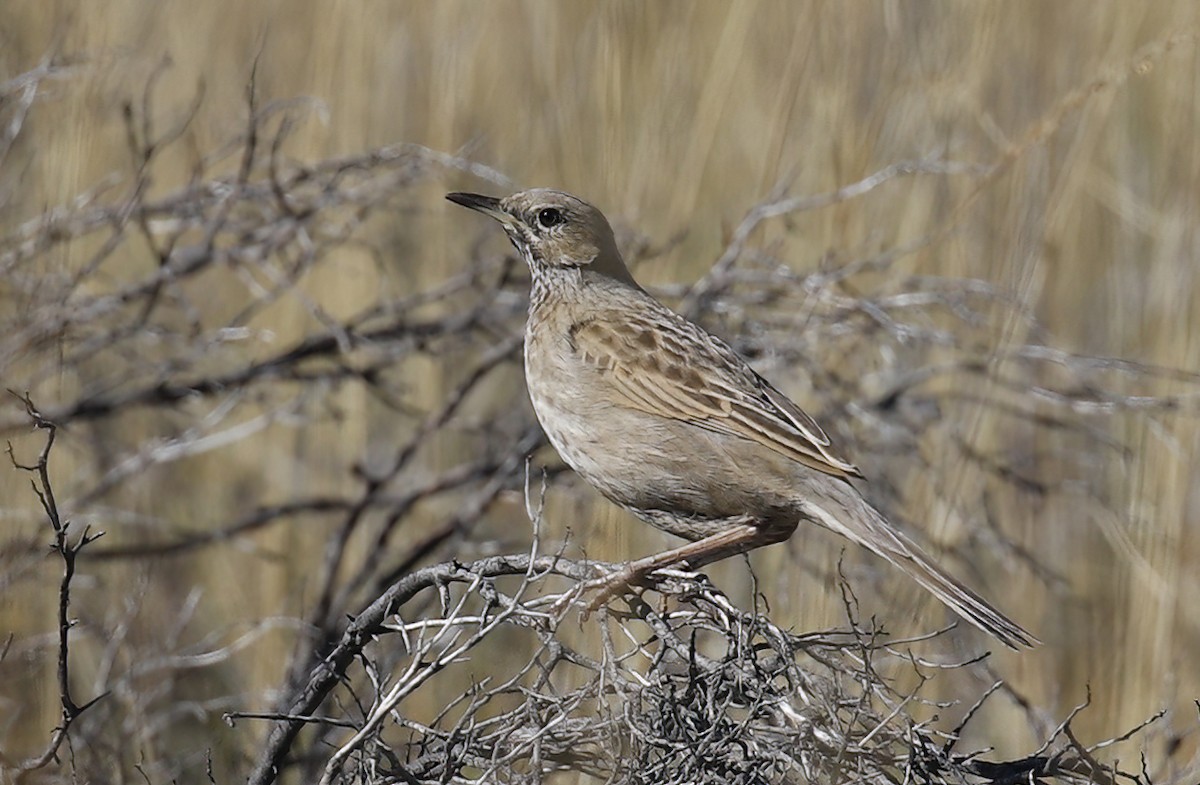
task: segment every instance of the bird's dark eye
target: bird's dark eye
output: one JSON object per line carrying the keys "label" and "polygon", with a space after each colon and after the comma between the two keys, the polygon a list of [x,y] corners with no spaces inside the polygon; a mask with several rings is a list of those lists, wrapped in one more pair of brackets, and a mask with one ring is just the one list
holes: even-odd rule
{"label": "bird's dark eye", "polygon": [[537,222],[544,228],[548,229],[565,222],[565,219],[560,211],[554,208],[544,208],[539,211],[537,215]]}

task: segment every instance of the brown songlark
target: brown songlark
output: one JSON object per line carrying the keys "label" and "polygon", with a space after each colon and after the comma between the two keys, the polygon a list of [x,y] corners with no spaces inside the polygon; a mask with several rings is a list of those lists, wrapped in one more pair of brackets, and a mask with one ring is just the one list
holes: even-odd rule
{"label": "brown songlark", "polygon": [[788,539],[801,521],[816,523],[842,535],[890,561],[968,621],[1011,647],[1035,645],[1036,638],[939,567],[867,502],[849,480],[862,476],[811,417],[755,372],[723,342],[658,302],[637,285],[623,262],[607,219],[594,206],[559,190],[535,189],[500,198],[452,192],[447,199],[497,219],[532,271],[532,289],[524,351],[528,390],[539,421],[563,459],[607,498],[655,526],[692,542],[631,564],[619,578],[626,583],[658,568],[682,562],[694,570],[717,560]]}

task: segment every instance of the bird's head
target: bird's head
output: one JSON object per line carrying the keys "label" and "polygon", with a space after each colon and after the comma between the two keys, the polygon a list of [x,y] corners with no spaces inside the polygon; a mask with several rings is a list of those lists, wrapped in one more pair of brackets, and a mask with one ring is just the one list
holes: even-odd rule
{"label": "bird's head", "polygon": [[513,244],[530,266],[535,275],[541,270],[557,268],[586,269],[636,286],[617,248],[612,229],[603,214],[591,204],[564,192],[550,189],[532,189],[515,193],[502,199],[470,193],[451,193],[446,196],[450,201],[485,214],[499,221]]}

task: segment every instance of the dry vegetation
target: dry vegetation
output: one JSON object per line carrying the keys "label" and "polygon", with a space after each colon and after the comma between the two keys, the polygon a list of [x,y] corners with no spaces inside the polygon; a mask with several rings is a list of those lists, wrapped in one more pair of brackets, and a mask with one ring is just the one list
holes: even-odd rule
{"label": "dry vegetation", "polygon": [[[614,4],[466,3],[393,4],[112,2],[65,11],[18,0],[0,16],[0,388],[0,427],[12,450],[0,481],[0,778],[30,782],[624,782],[1197,782],[1200,679],[1200,461],[1200,12],[1192,4]],[[518,360],[527,275],[492,226],[443,204],[446,190],[506,191],[518,185],[556,185],[588,197],[613,217],[636,275],[667,301],[719,333],[824,421],[869,476],[871,497],[1046,643],[1037,652],[983,654],[988,644],[879,563],[816,531],[698,576],[679,573],[585,621],[553,604],[600,564],[649,553],[668,540],[608,506],[560,465],[525,404]]]}

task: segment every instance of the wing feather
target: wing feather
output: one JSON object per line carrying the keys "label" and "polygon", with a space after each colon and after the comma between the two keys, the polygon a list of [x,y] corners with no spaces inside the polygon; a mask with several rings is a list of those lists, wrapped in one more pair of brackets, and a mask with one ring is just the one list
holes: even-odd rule
{"label": "wing feather", "polygon": [[724,343],[665,308],[647,318],[622,321],[593,319],[574,325],[570,332],[573,348],[605,378],[618,402],[640,411],[690,423],[717,432],[749,439],[820,471],[839,477],[862,476],[856,466],[836,453],[829,438],[816,421],[756,373]]}

